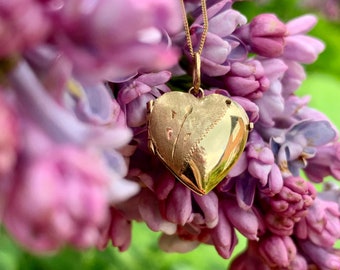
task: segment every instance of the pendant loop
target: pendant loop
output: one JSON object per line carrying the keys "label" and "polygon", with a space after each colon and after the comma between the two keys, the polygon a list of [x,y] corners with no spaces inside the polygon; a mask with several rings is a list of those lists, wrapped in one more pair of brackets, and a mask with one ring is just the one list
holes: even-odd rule
{"label": "pendant loop", "polygon": [[201,87],[197,90],[196,91],[194,87],[191,87],[188,91],[188,93],[194,95],[196,97],[200,98],[204,98],[205,94],[204,95],[204,91]]}

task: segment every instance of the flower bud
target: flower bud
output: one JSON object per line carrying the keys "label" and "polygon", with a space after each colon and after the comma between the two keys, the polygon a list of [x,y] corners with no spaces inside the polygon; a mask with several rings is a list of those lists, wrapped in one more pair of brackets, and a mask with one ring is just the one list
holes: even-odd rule
{"label": "flower bud", "polygon": [[295,245],[293,241],[290,237],[286,236],[281,236],[271,235],[260,240],[259,245],[259,252],[261,256],[265,261],[268,266],[273,267],[288,267],[293,259],[295,258],[297,250]]}
{"label": "flower bud", "polygon": [[231,69],[224,78],[225,83],[229,92],[233,95],[246,97],[250,99],[256,99],[261,97],[263,92],[267,90],[269,86],[269,81],[264,75],[264,71],[260,61],[252,60],[245,63],[235,62],[231,64]]}
{"label": "flower bud", "polygon": [[7,229],[25,246],[38,252],[45,252],[54,250],[66,244],[71,244],[79,248],[85,248],[97,244],[100,238],[100,230],[106,222],[108,211],[107,189],[109,181],[106,167],[95,153],[82,151],[74,148],[59,147],[45,153],[37,158],[30,159],[22,163],[23,169],[14,184],[12,191],[12,197],[8,200],[4,223]]}
{"label": "flower bud", "polygon": [[152,73],[144,74],[138,77],[130,82],[124,87],[119,91],[118,97],[118,101],[123,108],[126,114],[127,122],[128,126],[133,127],[138,127],[144,125],[146,122],[146,103],[151,100],[152,100],[161,95],[161,93],[169,91],[168,87],[164,84],[171,78],[171,73],[167,71],[163,71],[158,73]]}
{"label": "flower bud", "polygon": [[274,14],[262,14],[257,16],[252,20],[250,24],[245,26],[240,29],[238,34],[242,37],[241,38],[249,43],[252,51],[262,56],[268,57],[272,58],[281,56],[284,50],[285,42],[285,37],[287,30],[285,24],[278,19]]}

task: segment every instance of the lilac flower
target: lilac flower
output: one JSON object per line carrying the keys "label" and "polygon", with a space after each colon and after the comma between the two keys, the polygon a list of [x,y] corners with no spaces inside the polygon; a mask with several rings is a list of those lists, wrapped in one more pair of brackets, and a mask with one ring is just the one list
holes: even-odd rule
{"label": "lilac flower", "polygon": [[254,18],[251,23],[239,28],[236,35],[243,41],[250,46],[251,50],[259,55],[272,58],[281,56],[286,59],[293,60],[302,63],[311,63],[315,61],[319,53],[324,50],[324,43],[315,38],[304,35],[316,24],[316,17],[309,15],[302,16],[290,21],[285,24],[278,19],[274,14],[261,14]]}
{"label": "lilac flower", "polygon": [[[79,121],[70,113],[59,105],[48,95],[38,79],[28,65],[23,61],[11,74],[10,78],[13,89],[16,93],[20,107],[24,114],[35,122],[44,127],[45,129],[54,140],[60,142],[71,142],[79,144],[84,144],[87,140],[94,139],[98,134],[98,130],[94,129],[90,126],[86,125]],[[127,142],[129,138],[129,131],[126,130],[126,134],[122,137],[123,141],[116,144],[120,146]],[[34,110],[29,109],[34,107]]]}
{"label": "lilac flower", "polygon": [[[130,140],[130,131],[123,125],[116,125],[117,118],[113,113],[108,92],[104,100],[109,112],[105,123],[111,126],[103,126],[104,120],[103,115],[92,106],[89,110],[82,110],[89,116],[102,120],[91,124],[82,122],[76,118],[71,108],[64,107],[61,100],[56,101],[46,90],[29,65],[23,61],[9,75],[9,86],[12,91],[12,98],[19,109],[16,115],[20,117],[20,129],[26,136],[19,136],[20,144],[20,157],[15,165],[16,171],[10,178],[6,179],[8,188],[2,184],[4,197],[1,202],[4,213],[4,222],[7,229],[25,246],[39,252],[44,252],[57,249],[66,244],[71,244],[79,248],[93,246],[100,242],[100,236],[109,215],[108,209],[110,202],[116,204],[135,194],[139,190],[137,185],[122,179],[127,172],[125,159],[115,149],[122,147]],[[44,197],[36,197],[36,191],[41,189]],[[96,91],[108,91],[104,87]],[[34,204],[33,209],[26,206]],[[92,97],[91,101],[94,106],[95,101]],[[124,193],[120,190],[124,186]],[[31,204],[26,203],[31,200]]]}
{"label": "lilac flower", "polygon": [[25,58],[40,81],[44,87],[51,96],[57,103],[62,104],[63,102],[66,87],[72,75],[72,63],[67,59],[65,55],[61,54],[56,48],[50,45],[44,44],[31,49],[25,52]]}
{"label": "lilac flower", "polygon": [[161,213],[159,207],[157,199],[151,191],[144,189],[140,195],[138,209],[142,218],[146,223],[151,230],[156,231],[161,231],[167,234],[174,234],[177,228],[176,224],[169,221],[163,218]]}
{"label": "lilac flower", "polygon": [[127,122],[128,126],[133,127],[138,127],[144,125],[146,122],[146,108],[145,104],[149,101],[158,97],[163,93],[170,91],[170,89],[164,84],[171,78],[171,72],[163,71],[158,73],[150,73],[144,74],[124,84],[118,95],[118,101],[124,109],[124,113],[126,114],[127,118]]}
{"label": "lilac flower", "polygon": [[87,152],[67,146],[58,148],[51,148],[42,155],[27,160],[21,172],[12,182],[12,188],[8,196],[4,214],[4,223],[9,231],[25,246],[35,251],[44,252],[56,249],[68,243],[81,248],[95,245],[99,238],[99,228],[104,225],[107,217],[107,189],[109,181],[105,165],[96,153]]}
{"label": "lilac flower", "polygon": [[[277,124],[276,125],[276,132],[271,131],[267,131],[268,135],[273,137],[277,137],[281,135],[282,131],[283,130],[289,128],[294,125],[298,123],[302,120],[308,119],[313,120],[320,120],[313,117],[310,117],[306,118],[304,114],[305,114],[304,111],[306,107],[307,107],[310,100],[310,96],[300,97],[293,95],[291,95],[286,98],[285,99],[284,110],[282,113],[282,115],[277,117],[276,120]],[[325,120],[327,119],[322,119]]]}
{"label": "lilac flower", "polygon": [[315,264],[317,268],[324,269],[339,269],[340,265],[340,260],[338,252],[335,249],[331,248],[324,248],[314,244],[311,242],[307,240],[308,241],[304,241],[300,240],[298,244],[305,256]]}
{"label": "lilac flower", "polygon": [[316,198],[313,204],[309,208],[308,213],[297,225],[295,235],[301,239],[307,239],[318,246],[327,248],[332,247],[340,236],[340,211],[337,203]]}
{"label": "lilac flower", "polygon": [[106,125],[111,123],[115,121],[114,104],[115,100],[110,96],[110,91],[104,84],[100,83],[100,84],[82,87],[79,83],[74,82],[69,82],[70,93],[74,87],[79,93],[75,93],[71,96],[75,99],[74,110],[78,118],[84,122],[93,123],[99,125]]}
{"label": "lilac flower", "polygon": [[278,193],[281,189],[283,185],[283,180],[278,167],[274,161],[275,161],[274,155],[269,146],[267,146],[259,135],[259,134],[254,131],[250,136],[249,143],[247,148],[248,168],[249,173],[254,177],[258,179],[261,185],[261,192],[265,193],[269,195],[274,195]]}
{"label": "lilac flower", "polygon": [[298,254],[300,253],[296,254],[295,258],[293,258],[290,264],[289,268],[293,270],[307,270],[308,268],[306,259],[300,254]]}
{"label": "lilac flower", "polygon": [[17,53],[20,53],[37,45],[46,38],[50,30],[50,22],[44,13],[43,6],[34,0],[14,0],[12,1],[1,1],[0,6],[0,23],[1,27],[0,48],[0,57],[7,57]]}
{"label": "lilac flower", "polygon": [[291,96],[299,87],[306,78],[306,74],[302,65],[296,61],[288,60],[284,59],[286,60],[284,62],[287,67],[287,69],[282,79],[282,95],[286,98],[284,99],[289,99]]}
{"label": "lilac flower", "polygon": [[[163,36],[163,30],[172,33],[177,32],[182,25],[177,2],[155,1],[157,2],[143,1],[136,2],[132,1],[97,1],[93,4],[83,0],[66,1],[60,9],[50,10],[50,14],[54,19],[55,39],[57,45],[71,60],[75,69],[75,73],[84,80],[95,79],[105,79],[118,80],[134,74],[140,70],[163,69],[174,65],[177,60],[176,50],[169,48],[166,40]],[[135,18],[139,18],[137,24]]]}
{"label": "lilac flower", "polygon": [[[202,242],[208,243],[212,241],[220,254],[224,257],[229,257],[233,248],[237,241],[232,226],[223,212],[219,212],[218,203],[218,197],[212,192],[202,198],[194,194],[180,183],[174,181],[174,177],[165,172],[165,168],[159,162],[150,156],[146,163],[146,155],[140,156],[144,158],[143,164],[138,159],[137,153],[140,155],[144,152],[137,150],[135,154],[131,157],[130,170],[128,178],[138,179],[146,186],[139,195],[139,199],[138,208],[140,216],[146,223],[152,231],[162,231],[165,235],[161,238],[160,246],[165,248],[168,251],[187,251],[197,246],[197,243]],[[229,227],[227,235],[224,231]],[[133,169],[137,165],[140,169]],[[188,241],[194,242],[191,245]],[[154,163],[154,167],[149,165]],[[154,194],[155,190],[159,192]]]}
{"label": "lilac flower", "polygon": [[131,221],[126,218],[122,212],[118,210],[111,206],[110,211],[110,220],[106,224],[105,228],[101,232],[100,240],[98,241],[97,246],[100,249],[105,249],[107,246],[110,239],[112,243],[115,247],[118,247],[119,251],[123,251],[127,250],[131,242]]}
{"label": "lilac flower", "polygon": [[306,168],[305,169],[306,174],[309,179],[314,182],[319,182],[323,181],[324,177],[328,176],[332,176],[337,179],[340,179],[340,162],[339,164],[340,158],[340,146],[338,142],[334,142],[336,143],[323,146],[317,148],[317,152],[315,156],[309,160]]}
{"label": "lilac flower", "polygon": [[307,159],[312,158],[316,152],[316,146],[324,145],[334,139],[336,134],[327,121],[308,121],[306,120],[295,125],[288,130],[284,136],[273,138],[271,142],[271,146],[275,155],[277,156],[277,162],[284,177],[291,175],[298,176],[300,168],[304,168],[306,165]]}
{"label": "lilac flower", "polygon": [[269,230],[275,234],[283,236],[288,236],[292,234],[294,229],[295,223],[300,221],[305,216],[308,214],[308,208],[312,205],[316,195],[316,190],[311,184],[300,177],[289,177],[284,179],[284,185],[280,192],[272,197],[263,198],[262,203],[262,209],[264,209],[264,216],[265,222]]}
{"label": "lilac flower", "polygon": [[[0,4],[0,25],[2,30],[0,55],[11,65],[5,70],[4,83],[0,90],[0,148],[0,209],[6,229],[28,249],[41,252],[51,251],[68,244],[81,248],[93,246],[103,249],[110,242],[122,252],[130,246],[132,221],[145,222],[151,230],[161,232],[159,247],[169,252],[187,252],[203,244],[213,245],[222,258],[230,258],[238,241],[236,231],[248,238],[248,248],[231,264],[231,269],[282,269],[307,270],[308,264],[325,269],[339,269],[339,252],[331,247],[339,237],[339,192],[333,189],[317,194],[312,183],[299,176],[302,169],[313,182],[321,182],[327,174],[339,178],[338,131],[324,114],[308,107],[308,97],[298,98],[295,92],[307,75],[301,64],[312,63],[325,48],[322,42],[306,35],[316,23],[315,17],[307,15],[284,24],[273,14],[258,15],[248,24],[241,13],[233,9],[231,0],[208,0],[209,31],[202,54],[202,83],[206,95],[214,93],[230,97],[244,108],[255,128],[249,136],[245,151],[226,178],[206,196],[199,196],[180,183],[147,148],[146,103],[171,90],[166,84],[183,89],[183,83],[191,80],[191,68],[188,62],[179,60],[179,52],[172,44],[184,48],[182,55],[190,54],[185,43],[178,3],[164,0],[122,1],[97,1],[75,0],[60,2],[37,0],[15,0]],[[193,22],[189,28],[195,51],[199,45],[203,24],[200,0],[185,1]]]}
{"label": "lilac flower", "polygon": [[[227,218],[224,213],[220,212],[219,217],[219,221],[217,225],[212,229],[211,234],[211,239],[215,247],[215,248],[221,257],[225,258],[229,258],[238,241],[237,237],[236,236],[235,231],[229,220]],[[218,211],[222,211],[221,209]]]}
{"label": "lilac flower", "polygon": [[285,24],[280,21],[274,14],[262,14],[257,16],[248,24],[238,29],[237,35],[241,40],[250,45],[251,50],[259,55],[272,58],[281,56],[284,50],[285,44],[285,37],[287,30]]}
{"label": "lilac flower", "polygon": [[266,128],[274,126],[276,123],[276,118],[282,115],[284,108],[284,99],[282,93],[282,86],[281,79],[286,71],[287,67],[284,62],[278,59],[263,60],[262,62],[265,72],[265,76],[269,79],[270,83],[268,90],[264,92],[262,97],[254,101],[260,109],[259,112],[260,116],[259,121],[260,126]]}
{"label": "lilac flower", "polygon": [[260,62],[256,60],[251,60],[244,63],[239,62],[235,62],[231,64],[231,68],[229,72],[223,79],[228,90],[232,95],[243,96],[253,100],[261,97],[263,92],[267,90],[269,86],[269,82],[268,78],[264,74],[264,70]]}
{"label": "lilac flower", "polygon": [[284,48],[283,58],[293,60],[302,63],[311,63],[315,61],[319,54],[323,51],[325,47],[323,43],[319,40],[313,37],[306,36],[305,33],[311,30],[316,23],[317,20],[315,16],[309,15],[305,15],[289,21],[286,25],[287,27],[287,36],[285,39],[285,50]]}
{"label": "lilac flower", "polygon": [[[318,222],[309,227],[313,230],[315,229],[321,233],[317,234],[314,232],[308,234],[304,233],[305,239],[299,242],[303,250],[305,244],[307,246],[305,251],[308,256],[314,251],[315,258],[311,258],[314,263],[320,267],[331,268],[332,263],[339,263],[339,250],[332,248],[335,240],[340,237],[337,236],[339,229],[338,222],[339,224],[339,218],[340,190],[338,185],[335,181],[325,182],[323,191],[318,193],[318,205],[313,206],[314,213]],[[326,255],[329,256],[329,264],[324,265],[320,258],[322,256]],[[312,215],[309,222],[302,223],[302,227],[306,227],[310,221],[315,220]],[[303,233],[300,229],[298,232]]]}
{"label": "lilac flower", "polygon": [[[246,18],[237,11],[230,8],[230,0],[223,0],[218,2],[212,2],[208,9],[209,25],[209,29],[201,59],[202,63],[202,72],[210,76],[220,76],[225,74],[230,70],[229,63],[231,61],[244,60],[246,57],[246,50],[241,42],[233,33],[238,26],[246,23]],[[193,13],[196,17],[196,19],[193,23],[190,30],[194,48],[195,50],[199,45],[199,41],[201,36],[203,20],[199,10],[201,9],[197,7],[197,11]]]}
{"label": "lilac flower", "polygon": [[278,267],[283,267],[281,268],[288,267],[291,263],[294,258],[295,258],[297,250],[295,244],[291,238],[286,236],[281,236],[271,235],[261,239],[259,243],[259,252],[261,256],[269,267],[273,268]]}
{"label": "lilac flower", "polygon": [[198,223],[202,224],[206,224],[207,228],[212,228],[216,226],[218,222],[218,213],[219,201],[217,195],[213,192],[208,194],[206,195],[208,196],[199,196],[195,194],[194,195],[195,202],[197,203],[200,208],[202,212],[202,214],[200,214],[196,213],[196,214],[192,216],[192,220],[194,220]]}
{"label": "lilac flower", "polygon": [[340,202],[340,189],[338,186],[336,181],[328,181],[323,183],[323,191],[318,193],[318,197],[323,200],[336,202],[337,203],[339,204]]}
{"label": "lilac flower", "polygon": [[264,223],[259,213],[255,208],[247,209],[243,209],[238,205],[236,200],[227,199],[221,201],[221,207],[231,224],[242,234],[249,240],[258,240],[260,235],[264,232]]}

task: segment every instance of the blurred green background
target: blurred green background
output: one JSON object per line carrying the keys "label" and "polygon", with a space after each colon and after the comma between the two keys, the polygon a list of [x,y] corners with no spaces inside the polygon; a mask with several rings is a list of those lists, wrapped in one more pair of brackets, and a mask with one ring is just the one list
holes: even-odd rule
{"label": "blurred green background", "polygon": [[[219,257],[213,246],[202,246],[187,254],[168,254],[159,250],[157,244],[159,233],[152,232],[143,224],[134,223],[133,230],[132,246],[127,252],[119,253],[117,249],[111,247],[102,252],[94,249],[83,251],[78,251],[68,248],[50,256],[40,256],[34,255],[20,248],[6,233],[3,228],[0,232],[0,270],[24,270],[29,269],[40,270],[58,270],[64,269],[71,270],[80,269],[85,270],[90,269],[113,270],[140,270],[144,269],[163,270],[183,270],[212,269],[217,270],[226,269],[229,261]],[[326,51],[322,53],[317,62],[306,67],[308,75],[307,79],[298,91],[298,95],[312,95],[310,106],[318,109],[323,112],[340,128],[339,105],[340,71],[340,26],[339,22],[327,20],[322,14],[302,8],[299,1],[293,0],[273,0],[260,4],[256,2],[239,2],[234,5],[238,9],[250,19],[260,13],[266,12],[275,13],[285,22],[304,13],[313,13],[319,16],[319,24],[309,33],[323,40],[326,44]],[[240,236],[240,242],[234,254],[242,250],[245,244]]]}

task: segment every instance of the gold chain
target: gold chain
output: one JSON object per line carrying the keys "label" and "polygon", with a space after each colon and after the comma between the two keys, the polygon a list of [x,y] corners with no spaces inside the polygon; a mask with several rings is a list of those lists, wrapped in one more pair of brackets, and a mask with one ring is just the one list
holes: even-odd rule
{"label": "gold chain", "polygon": [[[208,17],[207,12],[206,1],[205,0],[201,0],[201,5],[203,21],[203,30],[198,50],[197,51],[198,54],[201,55],[204,45],[208,31]],[[185,7],[184,0],[181,0],[182,9],[184,26],[186,38],[187,45],[188,45],[191,56],[194,57],[195,53],[193,47],[191,38],[190,29],[188,21]]]}
{"label": "gold chain", "polygon": [[200,92],[203,97],[203,91],[200,87],[201,82],[200,69],[201,65],[200,56],[202,53],[205,41],[207,36],[208,30],[208,20],[207,9],[205,0],[201,0],[201,4],[203,23],[203,30],[200,41],[198,50],[195,52],[193,48],[191,37],[190,30],[185,7],[184,0],[181,0],[184,28],[186,37],[186,41],[189,48],[190,54],[193,59],[193,87],[188,91],[193,93],[194,95],[198,95]]}

